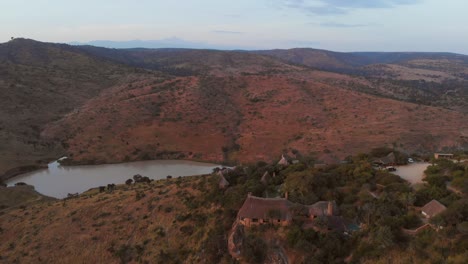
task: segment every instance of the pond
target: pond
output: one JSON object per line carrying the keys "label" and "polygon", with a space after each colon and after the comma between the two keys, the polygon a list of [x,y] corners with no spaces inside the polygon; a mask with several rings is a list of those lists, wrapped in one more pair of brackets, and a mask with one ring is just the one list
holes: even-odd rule
{"label": "pond", "polygon": [[110,183],[123,184],[126,180],[131,178],[136,174],[147,176],[151,179],[163,179],[170,175],[173,177],[206,174],[211,173],[214,168],[220,166],[215,164],[176,160],[157,160],[153,161],[144,161],[115,164],[98,165],[76,166],[62,166],[56,161],[48,164],[48,169],[44,169],[20,175],[5,182],[10,186],[18,182],[23,182],[34,186],[39,193],[56,198],[62,198],[66,197],[68,193],[80,193],[99,186],[105,186]]}
{"label": "pond", "polygon": [[431,163],[419,162],[414,162],[416,163],[411,163],[407,165],[401,166],[396,166],[396,171],[392,172],[392,173],[397,175],[411,183],[412,185],[416,184],[421,183],[423,178],[424,178],[424,172],[430,164]]}

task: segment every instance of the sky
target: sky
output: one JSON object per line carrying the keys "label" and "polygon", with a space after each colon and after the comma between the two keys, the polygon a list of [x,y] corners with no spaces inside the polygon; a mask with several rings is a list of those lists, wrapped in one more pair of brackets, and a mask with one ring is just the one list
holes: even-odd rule
{"label": "sky", "polygon": [[238,0],[234,1],[230,0],[94,0],[0,0],[0,42],[6,42],[12,37],[21,37],[50,42],[87,42],[95,40],[125,41],[132,40],[175,40],[198,45],[208,45],[222,49],[262,49],[307,47],[339,51],[442,51],[468,54],[468,1],[464,0]]}

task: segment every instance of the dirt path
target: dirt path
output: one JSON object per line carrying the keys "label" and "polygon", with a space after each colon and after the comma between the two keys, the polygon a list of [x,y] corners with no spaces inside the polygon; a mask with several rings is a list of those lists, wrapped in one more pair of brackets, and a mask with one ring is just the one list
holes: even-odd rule
{"label": "dirt path", "polygon": [[422,183],[422,179],[426,176],[424,176],[424,172],[430,164],[431,163],[421,163],[417,162],[419,163],[412,163],[407,165],[401,166],[397,166],[395,172],[391,172],[396,175],[397,175],[411,183],[413,185],[418,183]]}

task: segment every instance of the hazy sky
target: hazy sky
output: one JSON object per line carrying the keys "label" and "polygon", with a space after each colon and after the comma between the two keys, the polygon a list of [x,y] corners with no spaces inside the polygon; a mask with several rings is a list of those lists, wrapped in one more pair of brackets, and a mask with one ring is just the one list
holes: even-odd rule
{"label": "hazy sky", "polygon": [[22,37],[51,42],[61,42],[101,40],[155,40],[175,37],[193,42],[252,49],[306,47],[319,48],[340,51],[447,51],[468,54],[468,0],[235,0],[188,0],[184,1],[172,0],[161,1],[151,0],[0,0],[0,42],[4,42],[13,37]]}

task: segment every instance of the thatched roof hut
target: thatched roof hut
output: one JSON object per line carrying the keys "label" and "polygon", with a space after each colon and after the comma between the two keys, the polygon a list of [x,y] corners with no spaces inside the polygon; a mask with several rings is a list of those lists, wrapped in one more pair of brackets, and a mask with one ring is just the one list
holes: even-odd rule
{"label": "thatched roof hut", "polygon": [[446,210],[446,207],[438,201],[434,199],[428,203],[421,209],[421,213],[427,218],[430,218]]}
{"label": "thatched roof hut", "polygon": [[308,209],[309,217],[312,218],[324,216],[331,216],[336,215],[338,214],[338,210],[337,205],[335,201],[320,201],[308,206]]}
{"label": "thatched roof hut", "polygon": [[219,188],[222,189],[224,189],[228,187],[229,185],[229,183],[221,173],[220,175]]}
{"label": "thatched roof hut", "polygon": [[396,158],[394,152],[392,152],[387,155],[387,156],[373,159],[373,163],[383,166],[391,165],[395,165],[396,163]]}
{"label": "thatched roof hut", "polygon": [[283,154],[282,157],[280,161],[279,160],[278,165],[282,165],[285,166],[289,165],[289,162],[288,161],[284,156]]}
{"label": "thatched roof hut", "polygon": [[246,226],[250,226],[254,224],[270,223],[277,224],[289,224],[292,220],[293,215],[290,210],[290,208],[293,204],[285,198],[265,198],[253,196],[249,194],[244,202],[244,203],[238,213],[237,217],[240,223]]}

